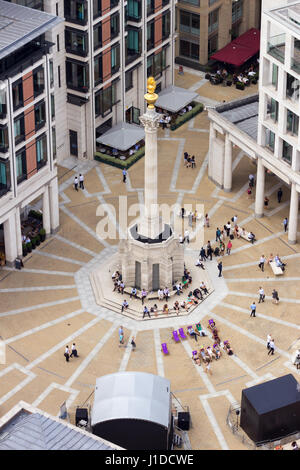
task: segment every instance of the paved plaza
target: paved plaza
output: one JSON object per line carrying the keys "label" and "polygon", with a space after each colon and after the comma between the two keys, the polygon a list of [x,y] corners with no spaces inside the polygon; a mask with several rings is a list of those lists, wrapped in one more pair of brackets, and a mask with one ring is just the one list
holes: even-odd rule
{"label": "paved plaza", "polygon": [[[97,206],[109,204],[116,208],[117,221],[111,211],[111,220],[118,226],[118,203],[120,194],[128,197],[128,205],[143,202],[144,164],[143,158],[128,170],[127,183],[122,183],[122,173],[119,169],[89,161],[83,162],[69,158],[59,168],[60,230],[26,257],[21,272],[7,267],[0,268],[0,334],[6,345],[6,364],[0,365],[0,417],[21,400],[56,416],[65,399],[73,420],[75,406],[93,402],[93,391],[97,377],[119,371],[142,371],[160,375],[170,379],[172,392],[183,406],[188,406],[191,414],[192,426],[188,434],[193,449],[222,450],[247,448],[230,430],[226,422],[229,406],[241,401],[241,389],[290,373],[299,381],[299,374],[291,360],[291,355],[300,343],[299,305],[300,301],[300,243],[290,246],[281,221],[289,214],[290,189],[271,174],[267,174],[265,191],[270,201],[263,219],[254,218],[254,199],[247,198],[248,174],[257,172],[254,163],[238,149],[234,147],[232,192],[226,194],[210,181],[207,174],[209,137],[209,122],[205,111],[175,131],[159,129],[158,187],[160,204],[204,204],[204,211],[210,216],[210,227],[205,229],[204,240],[215,242],[216,227],[223,227],[236,213],[239,225],[256,234],[257,242],[253,244],[241,239],[234,239],[231,255],[223,255],[223,278],[218,278],[217,259],[205,262],[206,269],[214,285],[214,292],[188,316],[154,319],[150,321],[136,321],[96,304],[89,280],[90,273],[117,250],[118,240],[102,240],[95,229],[101,217],[96,215]],[[192,350],[214,344],[211,337],[199,338],[198,342],[190,338],[176,344],[172,339],[172,330],[200,322],[206,328],[210,317],[215,320],[222,341],[229,340],[234,352],[233,356],[222,355],[220,360],[211,362],[211,376],[191,360]],[[209,84],[202,73],[190,71],[176,78],[176,84],[199,92],[199,101],[212,105],[257,92],[257,86],[252,85],[243,91]],[[277,254],[287,263],[285,275],[275,277],[269,265],[263,272],[257,267],[261,255],[268,257],[270,253]],[[77,344],[79,356],[67,363],[63,355],[65,345]],[[73,186],[74,176],[80,173],[85,175],[85,189],[76,192]],[[183,151],[196,156],[196,168],[186,168],[183,163]],[[276,348],[273,356],[267,356],[266,340],[268,333],[273,336]],[[187,254],[196,260],[201,247],[186,247]],[[118,327],[124,326],[125,344],[119,348]],[[277,306],[271,302],[271,293],[275,287],[281,300]],[[264,287],[266,301],[258,305],[258,289]],[[257,302],[256,318],[250,317],[250,303]],[[283,189],[282,203],[278,204],[276,195],[280,185]],[[162,355],[161,346],[166,341],[170,355]],[[134,335],[137,348],[132,352],[130,341]]]}

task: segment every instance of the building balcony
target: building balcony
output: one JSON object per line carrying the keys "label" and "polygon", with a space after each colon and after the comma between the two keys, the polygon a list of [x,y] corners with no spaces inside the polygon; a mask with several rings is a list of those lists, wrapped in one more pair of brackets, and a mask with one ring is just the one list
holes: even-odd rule
{"label": "building balcony", "polygon": [[14,54],[12,63],[4,63],[0,70],[0,79],[2,80],[9,77],[12,77],[24,71],[28,68],[33,66],[37,62],[46,54],[49,53],[50,48],[54,44],[50,42],[45,40],[41,43],[37,41],[33,41],[27,45],[20,49],[20,54]]}
{"label": "building balcony", "polygon": [[285,34],[280,34],[269,39],[268,45],[267,52],[273,57],[282,63],[284,63],[285,59]]}

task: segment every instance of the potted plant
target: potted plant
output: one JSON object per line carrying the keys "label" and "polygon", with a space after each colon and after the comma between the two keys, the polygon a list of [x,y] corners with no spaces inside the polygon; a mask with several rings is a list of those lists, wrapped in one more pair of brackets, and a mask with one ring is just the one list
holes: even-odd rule
{"label": "potted plant", "polygon": [[237,82],[236,85],[236,89],[244,90],[245,88],[245,84],[241,82]]}
{"label": "potted plant", "polygon": [[38,246],[40,245],[40,237],[38,233],[35,237],[35,245]]}
{"label": "potted plant", "polygon": [[46,232],[44,228],[41,228],[39,232],[40,241],[43,242],[45,241],[46,237]]}
{"label": "potted plant", "polygon": [[205,75],[205,79],[210,80],[211,75],[209,74],[211,73],[206,73]]}
{"label": "potted plant", "polygon": [[232,84],[232,80],[227,80],[227,86],[231,86]]}
{"label": "potted plant", "polygon": [[25,243],[23,243],[22,246],[22,254],[24,258],[26,256],[28,252],[27,248],[27,244]]}
{"label": "potted plant", "polygon": [[32,243],[31,242],[27,242],[26,245],[27,253],[31,253],[32,249]]}
{"label": "potted plant", "polygon": [[32,237],[31,240],[32,249],[35,249],[36,247],[36,242],[35,237]]}

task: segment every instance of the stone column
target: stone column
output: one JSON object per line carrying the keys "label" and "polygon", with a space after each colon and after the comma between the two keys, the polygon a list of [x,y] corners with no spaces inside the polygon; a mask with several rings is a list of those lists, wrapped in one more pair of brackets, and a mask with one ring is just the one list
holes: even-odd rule
{"label": "stone column", "polygon": [[225,148],[224,169],[224,191],[226,192],[230,192],[232,188],[232,143],[229,138],[229,134],[227,132],[225,139]]}
{"label": "stone column", "polygon": [[47,185],[43,194],[43,210],[42,208],[43,214],[43,228],[44,228],[46,232],[46,236],[48,236],[51,232],[50,210],[49,199],[49,190]]}
{"label": "stone column", "polygon": [[18,257],[22,257],[23,255],[22,238],[21,229],[20,210],[18,206],[16,209],[15,217],[16,235],[17,255]]}
{"label": "stone column", "polygon": [[209,155],[208,170],[208,174],[209,178],[213,179],[214,176],[213,171],[214,148],[214,144],[216,137],[216,131],[212,122],[210,123],[209,142]]}
{"label": "stone column", "polygon": [[5,250],[6,264],[9,266],[14,266],[15,260],[17,257],[17,249],[16,226],[15,213],[14,211],[4,223],[4,234]]}
{"label": "stone column", "polygon": [[49,187],[50,193],[50,221],[51,233],[55,233],[58,231],[59,227],[59,204],[58,200],[59,196],[58,191],[58,184],[57,177],[55,177],[51,182]]}
{"label": "stone column", "polygon": [[142,217],[139,229],[139,233],[148,238],[156,238],[160,231],[159,222],[159,216],[157,202],[157,128],[158,130],[160,116],[155,110],[148,107],[146,112],[140,119],[145,129],[145,149],[144,184],[144,207],[145,211]]}
{"label": "stone column", "polygon": [[257,167],[256,188],[255,209],[255,217],[259,218],[264,216],[264,199],[265,177],[265,169],[263,165],[262,160],[263,159],[259,158],[257,160]]}
{"label": "stone column", "polygon": [[299,199],[299,195],[297,191],[296,192],[296,187],[295,183],[292,183],[291,187],[290,208],[288,224],[288,242],[291,244],[295,244],[297,240],[298,215]]}

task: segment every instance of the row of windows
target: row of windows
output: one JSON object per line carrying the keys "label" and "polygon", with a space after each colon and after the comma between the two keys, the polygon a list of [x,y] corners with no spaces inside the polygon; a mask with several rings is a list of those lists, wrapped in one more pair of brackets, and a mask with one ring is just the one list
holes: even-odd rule
{"label": "row of windows", "polygon": [[[282,144],[281,157],[283,160],[290,164],[292,163],[293,147],[292,145],[291,145],[283,139],[280,139]],[[265,144],[274,154],[275,146],[275,133],[269,130],[270,129],[265,129]]]}
{"label": "row of windows", "polygon": [[[17,181],[18,184],[25,180],[30,176],[27,172],[26,152],[31,152],[31,148],[27,149],[25,147],[16,153],[15,158],[15,162]],[[35,146],[36,163],[36,167],[33,171],[38,170],[45,166],[47,162],[47,138],[46,134],[44,134],[38,138],[33,145]],[[0,197],[6,193],[10,189],[11,185],[10,169],[10,165],[9,161],[0,161]],[[55,129],[53,129],[53,141],[55,144]]]}

